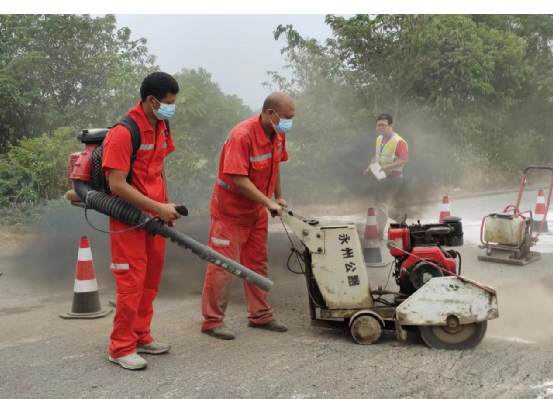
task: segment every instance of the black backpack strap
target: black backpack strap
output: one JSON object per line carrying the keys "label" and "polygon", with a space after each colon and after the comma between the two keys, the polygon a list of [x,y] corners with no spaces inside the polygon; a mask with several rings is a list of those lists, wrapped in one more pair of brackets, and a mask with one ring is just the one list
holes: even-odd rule
{"label": "black backpack strap", "polygon": [[128,116],[124,116],[116,125],[121,125],[125,127],[129,130],[131,134],[132,146],[133,151],[131,157],[131,164],[136,160],[136,156],[139,149],[141,145],[141,136],[139,128],[134,119]]}
{"label": "black backpack strap", "polygon": [[170,120],[166,119],[164,120],[166,127],[166,129],[169,135],[171,132],[169,121]]}
{"label": "black backpack strap", "polygon": [[141,135],[140,130],[136,122],[132,118],[128,116],[124,116],[115,126],[120,125],[124,126],[130,131],[131,135],[132,149],[132,153],[130,161],[131,166],[127,178],[127,182],[132,185],[132,164],[136,159],[137,153],[141,145]]}

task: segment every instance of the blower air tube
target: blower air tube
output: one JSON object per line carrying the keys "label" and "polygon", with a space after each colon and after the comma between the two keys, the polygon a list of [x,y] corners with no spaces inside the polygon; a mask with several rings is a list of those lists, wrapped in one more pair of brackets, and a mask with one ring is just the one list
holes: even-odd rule
{"label": "blower air tube", "polygon": [[180,246],[190,250],[201,259],[212,263],[243,279],[267,292],[271,289],[273,284],[271,280],[261,276],[240,264],[222,255],[208,247],[194,240],[180,232],[154,219],[151,215],[144,213],[141,209],[122,200],[101,192],[96,191],[91,188],[89,183],[83,181],[72,179],[73,187],[77,195],[84,203],[89,208],[133,226],[146,223],[143,228],[152,234],[156,234],[168,239]]}

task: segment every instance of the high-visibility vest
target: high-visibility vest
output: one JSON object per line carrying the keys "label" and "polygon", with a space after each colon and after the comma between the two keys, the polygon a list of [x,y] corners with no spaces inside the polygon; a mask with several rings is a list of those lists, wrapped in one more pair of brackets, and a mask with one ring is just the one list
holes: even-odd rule
{"label": "high-visibility vest", "polygon": [[[394,132],[392,137],[387,143],[382,146],[381,145],[383,139],[382,135],[378,136],[376,143],[376,162],[383,166],[390,165],[398,159],[395,154],[398,143],[401,141],[405,142],[406,146],[408,147],[404,139]],[[400,166],[389,170],[395,172],[401,172],[404,166]]]}

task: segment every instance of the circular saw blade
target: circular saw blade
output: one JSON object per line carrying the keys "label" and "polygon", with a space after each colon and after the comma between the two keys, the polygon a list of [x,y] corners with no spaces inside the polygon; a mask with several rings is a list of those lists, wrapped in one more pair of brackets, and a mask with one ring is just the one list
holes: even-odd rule
{"label": "circular saw blade", "polygon": [[474,348],[481,342],[485,335],[487,328],[487,321],[482,322],[460,325],[454,328],[450,328],[446,326],[419,326],[421,333],[423,339],[428,346],[434,349],[457,350],[464,350]]}

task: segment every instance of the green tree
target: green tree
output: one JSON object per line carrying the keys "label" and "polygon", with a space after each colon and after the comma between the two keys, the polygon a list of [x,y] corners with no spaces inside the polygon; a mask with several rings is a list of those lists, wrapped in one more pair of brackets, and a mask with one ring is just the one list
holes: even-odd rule
{"label": "green tree", "polygon": [[71,128],[60,128],[51,137],[44,135],[30,139],[23,139],[19,141],[18,145],[11,147],[9,152],[0,159],[0,207],[5,207],[11,204],[37,204],[47,200],[60,198],[69,188],[67,177],[67,163],[69,154],[76,151],[82,150],[82,146],[75,138],[75,131]]}
{"label": "green tree", "polygon": [[[519,170],[524,163],[552,162],[551,106],[552,58],[550,45],[553,21],[550,16],[399,15],[357,15],[348,19],[331,15],[325,18],[334,35],[323,44],[303,37],[291,26],[278,26],[275,32],[275,39],[284,39],[285,45],[282,51],[292,72],[292,79],[287,79],[275,72],[269,72],[273,84],[294,95],[298,104],[298,114],[295,129],[297,140],[307,146],[317,141],[317,151],[302,152],[302,163],[322,165],[333,157],[333,151],[328,151],[327,142],[333,149],[342,147],[348,159],[345,165],[337,162],[327,176],[338,176],[337,184],[344,184],[354,156],[363,158],[356,167],[357,174],[374,150],[374,120],[379,113],[386,112],[394,116],[397,131],[407,139],[412,155],[408,171],[417,170],[411,180],[427,179],[431,183],[449,183],[458,181],[477,167],[485,171],[496,170],[500,172]],[[318,173],[314,168],[305,181],[317,180]],[[361,149],[363,138],[366,151],[363,155]],[[532,151],[520,150],[530,144]]]}
{"label": "green tree", "polygon": [[45,133],[49,135],[62,126],[84,127],[89,125],[104,126],[125,112],[129,105],[124,102],[136,94],[138,80],[154,68],[155,57],[148,53],[145,39],[131,40],[129,28],[116,29],[116,18],[112,14],[101,18],[92,18],[87,15],[1,15],[0,21],[0,153],[5,153],[9,145],[24,137],[33,137]]}

